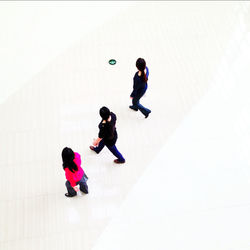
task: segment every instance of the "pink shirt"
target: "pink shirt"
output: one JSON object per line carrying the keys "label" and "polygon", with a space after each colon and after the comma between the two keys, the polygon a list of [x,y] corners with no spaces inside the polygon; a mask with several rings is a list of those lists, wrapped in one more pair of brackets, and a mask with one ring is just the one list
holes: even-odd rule
{"label": "pink shirt", "polygon": [[74,152],[75,156],[75,157],[73,161],[74,161],[78,168],[78,170],[74,172],[74,173],[69,170],[68,168],[65,168],[65,174],[66,178],[70,183],[72,187],[73,187],[77,185],[76,182],[80,181],[84,174],[84,172],[82,168],[81,167],[81,160],[80,153],[79,155],[76,151],[75,154]]}

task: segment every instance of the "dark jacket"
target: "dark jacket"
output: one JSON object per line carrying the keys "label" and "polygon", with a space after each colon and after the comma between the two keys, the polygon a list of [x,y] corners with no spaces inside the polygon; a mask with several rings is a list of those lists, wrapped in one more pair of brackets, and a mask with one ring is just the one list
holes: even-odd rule
{"label": "dark jacket", "polygon": [[[142,78],[138,74],[138,72],[136,72],[135,76],[134,74],[133,83],[133,90],[130,96],[134,98],[141,98],[143,96],[147,89],[147,82],[144,82]],[[148,79],[149,71],[147,67],[146,66],[146,75]]]}
{"label": "dark jacket", "polygon": [[103,119],[100,123],[99,126],[99,133],[98,137],[103,139],[105,144],[105,145],[109,146],[113,146],[116,142],[118,135],[117,137],[116,125],[115,127],[116,121],[116,116],[112,111],[111,113],[111,120],[110,122],[106,121],[106,123],[103,123]]}

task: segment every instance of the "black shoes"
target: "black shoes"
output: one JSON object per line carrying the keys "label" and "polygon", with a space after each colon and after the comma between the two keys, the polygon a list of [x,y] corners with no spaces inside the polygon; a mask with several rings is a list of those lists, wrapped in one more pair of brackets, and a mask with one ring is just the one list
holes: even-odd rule
{"label": "black shoes", "polygon": [[85,188],[80,188],[80,191],[86,194],[88,194],[88,190],[85,186]]}
{"label": "black shoes", "polygon": [[92,146],[89,146],[90,149],[94,151],[95,151],[94,148],[96,147]]}
{"label": "black shoes", "polygon": [[135,111],[139,111],[138,110],[137,108],[133,108],[135,107],[131,105],[130,107],[129,105],[129,108]]}
{"label": "black shoes", "polygon": [[77,195],[78,194],[73,195],[69,193],[65,193],[65,196],[68,197],[73,197]]}
{"label": "black shoes", "polygon": [[[138,111],[138,108],[136,108],[132,105],[130,106],[129,107],[129,108],[135,111]],[[152,111],[148,112],[145,116],[145,118],[147,118],[151,112]]]}
{"label": "black shoes", "polygon": [[152,111],[148,112],[145,116],[145,118],[147,118],[151,112]]}

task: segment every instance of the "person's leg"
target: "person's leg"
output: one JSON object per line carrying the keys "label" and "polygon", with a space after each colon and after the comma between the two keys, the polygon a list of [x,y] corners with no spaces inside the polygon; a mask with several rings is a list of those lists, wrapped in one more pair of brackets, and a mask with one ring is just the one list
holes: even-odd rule
{"label": "person's leg", "polygon": [[97,153],[97,154],[102,150],[105,145],[103,138],[99,143],[97,147],[93,147],[93,149],[91,149]]}
{"label": "person's leg", "polygon": [[125,161],[124,157],[122,155],[118,150],[115,145],[111,146],[107,146],[108,148],[113,154],[114,155],[118,158],[117,159],[120,163],[124,163]]}
{"label": "person's leg", "polygon": [[130,106],[129,107],[129,108],[135,111],[138,111],[138,108],[137,108],[132,105]]}
{"label": "person's leg", "polygon": [[80,181],[79,180],[80,189],[83,193],[88,194],[88,186],[84,177],[84,175]]}
{"label": "person's leg", "polygon": [[[133,105],[135,104],[131,105],[130,104],[129,108],[135,111],[138,111],[138,108]],[[132,100],[132,102],[133,102],[133,101]]]}
{"label": "person's leg", "polygon": [[139,103],[138,104],[138,108],[145,117],[146,119],[151,112],[151,110],[150,110]]}
{"label": "person's leg", "polygon": [[130,107],[133,107],[134,110],[138,110],[138,105],[139,99],[136,97],[135,96],[132,100],[132,104],[134,104]]}
{"label": "person's leg", "polygon": [[65,183],[69,196],[72,197],[76,195],[77,195],[76,191],[74,190],[69,181],[65,181],[67,182]]}
{"label": "person's leg", "polygon": [[139,103],[141,97],[139,98],[133,98],[133,107],[134,107],[140,110],[141,113],[147,118],[149,114],[150,112],[151,114],[151,110],[150,110],[146,108],[142,105],[140,103],[140,101]]}
{"label": "person's leg", "polygon": [[84,178],[86,182],[88,179],[88,177],[84,171]]}
{"label": "person's leg", "polygon": [[135,111],[138,111],[137,103],[138,101],[136,97],[135,96],[132,100],[132,105],[128,107],[131,109]]}

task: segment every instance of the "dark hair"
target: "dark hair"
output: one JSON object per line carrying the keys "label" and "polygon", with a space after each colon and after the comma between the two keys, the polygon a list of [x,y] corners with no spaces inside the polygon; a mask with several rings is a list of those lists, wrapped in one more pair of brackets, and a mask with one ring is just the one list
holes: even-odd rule
{"label": "dark hair", "polygon": [[148,80],[146,75],[144,71],[146,67],[146,63],[144,59],[142,58],[138,58],[136,62],[136,66],[139,71],[141,71],[141,77],[143,81],[143,82],[147,82],[147,80]]}
{"label": "dark hair", "polygon": [[107,107],[103,106],[100,110],[99,113],[103,120],[107,120],[108,119],[110,115],[110,111]]}
{"label": "dark hair", "polygon": [[62,156],[63,164],[62,164],[64,171],[66,167],[67,168],[72,172],[74,173],[74,172],[78,170],[78,168],[74,161],[73,161],[75,157],[75,155],[72,149],[67,147],[65,147],[62,152]]}

